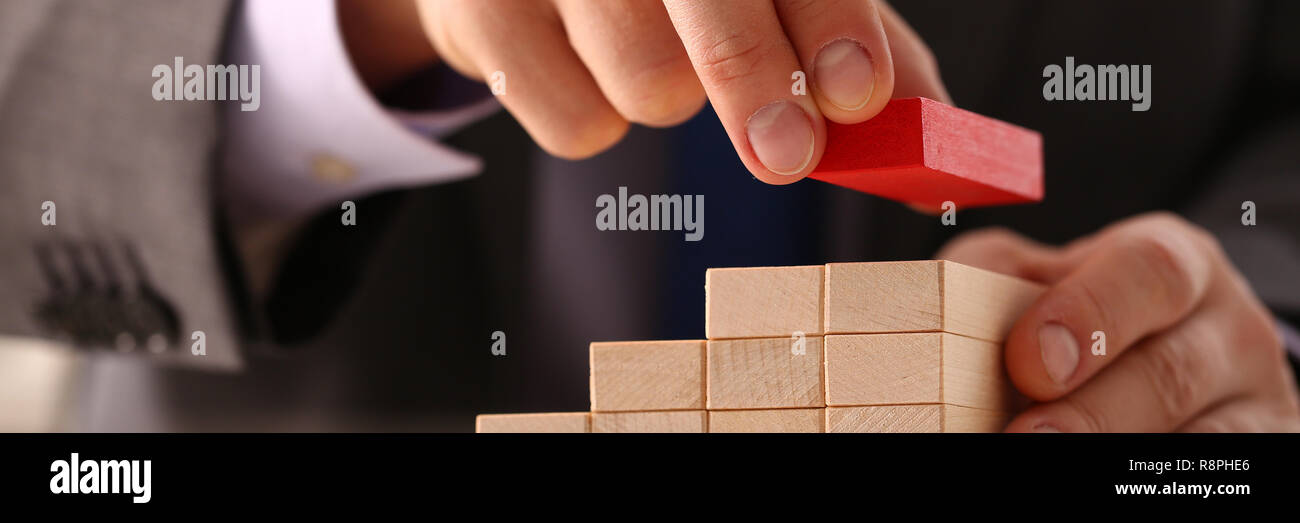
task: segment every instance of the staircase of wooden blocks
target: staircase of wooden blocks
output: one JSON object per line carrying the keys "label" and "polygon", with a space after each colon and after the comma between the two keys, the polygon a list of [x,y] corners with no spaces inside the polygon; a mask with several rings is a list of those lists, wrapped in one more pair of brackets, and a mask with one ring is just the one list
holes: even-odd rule
{"label": "staircase of wooden blocks", "polygon": [[1038,284],[946,261],[912,261],[908,262],[838,263],[816,266],[710,269],[706,278],[706,340],[591,343],[590,351],[591,412],[479,415],[477,432],[998,432],[1023,403],[1005,375],[1000,344],[1018,316],[1044,290]]}

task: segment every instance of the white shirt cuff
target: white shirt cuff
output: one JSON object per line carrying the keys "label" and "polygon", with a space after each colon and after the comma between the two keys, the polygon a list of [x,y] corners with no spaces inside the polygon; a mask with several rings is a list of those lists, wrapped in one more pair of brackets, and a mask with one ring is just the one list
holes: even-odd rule
{"label": "white shirt cuff", "polygon": [[246,0],[234,16],[227,57],[229,63],[261,66],[260,109],[244,112],[238,103],[226,104],[221,190],[229,217],[237,223],[296,216],[334,206],[339,202],[383,190],[454,181],[472,176],[482,169],[479,159],[431,141],[500,109],[494,98],[453,110],[434,113],[409,113],[387,109],[379,104],[356,75],[343,42],[334,3],[312,0]]}

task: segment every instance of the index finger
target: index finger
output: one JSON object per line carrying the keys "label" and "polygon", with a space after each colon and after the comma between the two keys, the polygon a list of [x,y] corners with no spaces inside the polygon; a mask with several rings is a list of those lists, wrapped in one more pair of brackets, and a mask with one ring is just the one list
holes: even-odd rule
{"label": "index finger", "polygon": [[769,1],[702,2],[690,0],[665,0],[664,4],[703,85],[742,162],[758,179],[771,184],[788,184],[800,180],[814,169],[825,146],[825,122],[813,99],[792,93],[792,74],[802,69],[796,52],[784,33],[774,5]]}
{"label": "index finger", "polygon": [[991,227],[965,233],[951,240],[936,253],[934,257],[1046,284],[1053,284],[1064,276],[1065,267],[1059,249],[1039,243],[1005,228]]}

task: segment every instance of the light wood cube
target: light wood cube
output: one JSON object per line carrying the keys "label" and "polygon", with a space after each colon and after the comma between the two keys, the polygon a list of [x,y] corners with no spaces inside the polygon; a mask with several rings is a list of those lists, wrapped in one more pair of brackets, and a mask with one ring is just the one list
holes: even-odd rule
{"label": "light wood cube", "polygon": [[787,337],[799,332],[807,336],[822,335],[823,312],[824,266],[812,266],[709,269],[706,273],[706,338],[713,339]]}
{"label": "light wood cube", "polygon": [[641,411],[703,409],[705,405],[704,357],[705,342],[701,340],[684,341],[594,342],[590,346],[590,385],[591,405],[592,411]]}
{"label": "light wood cube", "polygon": [[924,405],[868,406],[862,407],[827,407],[826,412],[826,432],[889,433],[985,432],[1002,432],[1011,417],[1004,413],[951,405],[930,404]]}
{"label": "light wood cube", "polygon": [[947,261],[908,261],[904,262],[834,263],[826,266],[825,334],[844,334],[906,332],[946,332],[993,341],[1002,341],[1018,317],[1044,290],[1044,286],[1024,280]]}
{"label": "light wood cube", "polygon": [[940,403],[998,411],[1014,411],[1025,404],[1025,400],[1016,393],[1004,370],[1002,347],[997,343],[946,333],[897,333],[893,334],[831,335],[825,337],[826,401],[827,406],[851,406]]}
{"label": "light wood cube", "polygon": [[693,410],[689,411],[629,412],[596,412],[592,414],[592,433],[702,433],[707,432],[707,412],[703,410]]}
{"label": "light wood cube", "polygon": [[764,409],[755,410],[709,411],[708,429],[710,433],[824,433],[825,409]]}
{"label": "light wood cube", "polygon": [[800,348],[795,338],[772,338],[729,340],[708,340],[707,407],[711,410],[738,409],[811,408],[825,407],[822,376],[823,362],[822,337],[804,337]]}

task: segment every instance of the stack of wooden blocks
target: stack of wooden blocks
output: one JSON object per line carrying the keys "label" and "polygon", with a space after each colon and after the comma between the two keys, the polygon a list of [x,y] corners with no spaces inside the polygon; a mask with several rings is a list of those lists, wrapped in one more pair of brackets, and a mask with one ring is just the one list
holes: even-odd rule
{"label": "stack of wooden blocks", "polygon": [[482,415],[477,418],[477,432],[998,432],[1023,402],[1006,379],[1000,344],[1019,314],[1043,291],[1038,284],[946,261],[909,262],[837,263],[818,266],[710,269],[706,278],[706,340],[592,343],[590,349],[591,412]]}

